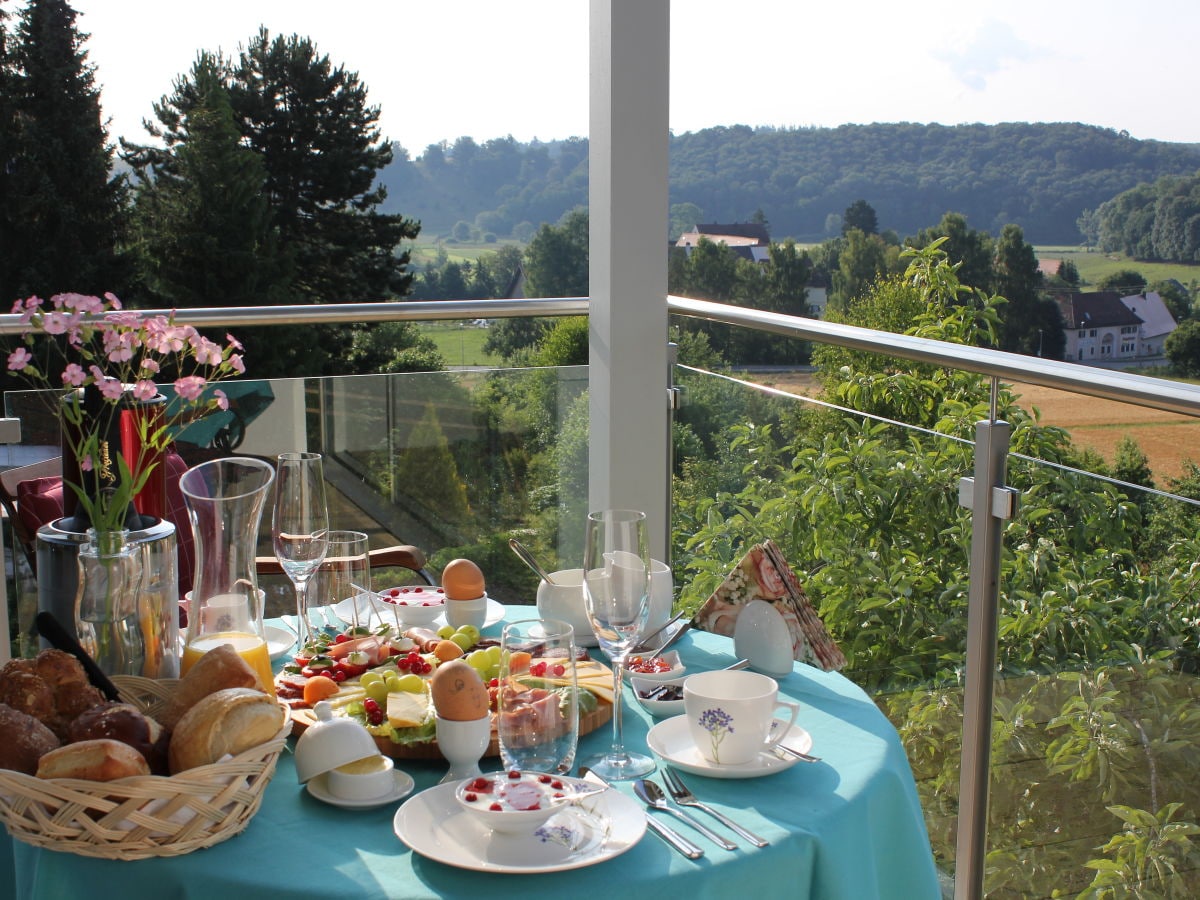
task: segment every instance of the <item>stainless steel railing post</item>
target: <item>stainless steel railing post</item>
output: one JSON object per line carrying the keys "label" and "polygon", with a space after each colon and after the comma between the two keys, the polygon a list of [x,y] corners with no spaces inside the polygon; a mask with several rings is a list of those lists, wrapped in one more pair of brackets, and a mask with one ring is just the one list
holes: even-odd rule
{"label": "stainless steel railing post", "polygon": [[977,424],[973,476],[960,482],[960,505],[972,508],[972,524],[963,725],[955,877],[955,900],[978,900],[982,898],[986,854],[993,696],[997,643],[1000,557],[1003,524],[1016,510],[1016,494],[1005,486],[1007,454],[1013,426],[996,418]]}

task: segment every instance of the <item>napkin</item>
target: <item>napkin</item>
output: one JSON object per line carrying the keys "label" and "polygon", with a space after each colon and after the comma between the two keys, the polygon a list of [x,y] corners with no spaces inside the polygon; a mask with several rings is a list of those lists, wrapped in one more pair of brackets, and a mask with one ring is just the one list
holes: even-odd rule
{"label": "napkin", "polygon": [[846,665],[846,658],[828,633],[791,568],[774,542],[769,540],[751,548],[696,614],[696,623],[706,631],[729,636],[734,634],[736,618],[748,602],[758,599],[771,603],[783,617],[791,638],[794,659],[808,663],[825,671],[838,670]]}

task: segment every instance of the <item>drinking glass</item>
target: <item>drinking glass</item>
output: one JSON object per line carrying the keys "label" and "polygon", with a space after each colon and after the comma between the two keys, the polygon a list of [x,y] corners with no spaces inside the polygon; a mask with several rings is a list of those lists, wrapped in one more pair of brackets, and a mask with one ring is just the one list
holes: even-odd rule
{"label": "drinking glass", "polygon": [[506,768],[551,773],[567,773],[573,765],[578,741],[578,719],[576,653],[573,627],[559,619],[537,619],[513,622],[503,629],[501,640],[501,664],[497,702],[497,733],[501,757]]}
{"label": "drinking glass", "polygon": [[308,595],[315,604],[337,606],[344,601],[349,601],[348,611],[352,626],[356,629],[363,623],[360,619],[364,612],[369,617],[372,606],[369,560],[369,538],[365,532],[346,530],[330,530],[327,535],[327,550],[308,587]]}
{"label": "drinking glass", "polygon": [[642,776],[654,768],[654,761],[644,754],[632,753],[624,748],[622,733],[622,671],[626,656],[644,630],[648,614],[649,572],[650,566],[645,513],[633,510],[607,510],[588,514],[583,566],[584,570],[583,589],[586,611],[599,644],[611,660],[614,678],[612,746],[604,756],[588,762],[588,766],[607,780],[631,779]]}
{"label": "drinking glass", "polygon": [[299,641],[301,648],[312,640],[314,630],[308,618],[307,588],[309,580],[320,565],[327,551],[328,515],[321,454],[311,452],[288,452],[277,457],[276,489],[272,523],[272,534],[275,556],[295,587]]}

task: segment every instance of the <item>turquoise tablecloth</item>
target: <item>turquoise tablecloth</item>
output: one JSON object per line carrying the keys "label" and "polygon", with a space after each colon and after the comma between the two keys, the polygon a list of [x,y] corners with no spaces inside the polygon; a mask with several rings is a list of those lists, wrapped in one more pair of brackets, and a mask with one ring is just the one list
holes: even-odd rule
{"label": "turquoise tablecloth", "polygon": [[[259,812],[242,834],[211,848],[180,857],[121,863],[40,850],[0,837],[0,897],[14,884],[16,898],[112,900],[267,896],[273,898],[409,898],[527,896],[607,897],[619,892],[646,897],[730,898],[847,900],[939,898],[940,893],[911,771],[895,731],[866,695],[846,678],[799,664],[780,684],[782,694],[802,704],[801,723],[813,736],[818,764],[799,763],[784,772],[752,780],[719,780],[687,775],[692,792],[771,841],[768,848],[723,851],[678,825],[707,850],[703,860],[689,862],[650,833],[628,853],[598,865],[562,873],[501,876],[455,869],[414,854],[392,834],[394,806],[349,812],[320,803],[298,786],[290,753],[283,754]],[[694,632],[681,640],[680,653],[691,671],[722,667],[732,661],[732,640]],[[654,722],[626,692],[625,737],[628,746],[644,746],[644,734]],[[446,767],[432,763],[403,763],[421,790],[436,783]],[[580,758],[602,751],[612,734],[607,727],[581,740]]]}

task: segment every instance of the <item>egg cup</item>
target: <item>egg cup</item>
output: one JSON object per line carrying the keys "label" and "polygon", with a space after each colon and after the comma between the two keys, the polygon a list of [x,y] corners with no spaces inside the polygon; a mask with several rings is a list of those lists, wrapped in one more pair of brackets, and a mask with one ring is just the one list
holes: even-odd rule
{"label": "egg cup", "polygon": [[445,614],[447,623],[456,629],[468,625],[472,625],[476,628],[482,630],[486,622],[488,597],[486,593],[477,598],[468,600],[459,600],[447,599],[445,605]]}
{"label": "egg cup", "polygon": [[439,783],[460,781],[480,775],[479,761],[485,752],[491,739],[491,718],[489,714],[475,720],[459,721],[449,720],[440,716],[436,717],[436,739],[440,751],[450,764],[450,769]]}

